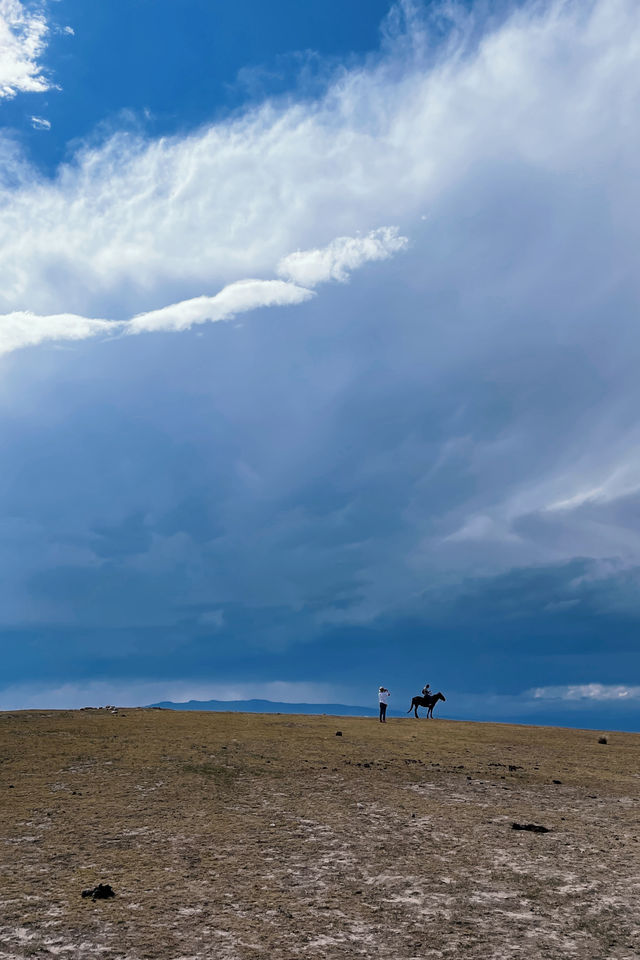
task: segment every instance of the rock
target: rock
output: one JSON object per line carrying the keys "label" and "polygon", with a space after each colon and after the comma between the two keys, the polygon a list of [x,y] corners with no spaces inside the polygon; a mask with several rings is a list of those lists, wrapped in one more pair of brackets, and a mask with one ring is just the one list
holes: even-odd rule
{"label": "rock", "polygon": [[336,736],[340,736],[341,737],[343,735],[342,732],[343,731],[336,731]]}
{"label": "rock", "polygon": [[562,783],[562,781],[558,779],[554,779],[552,782],[555,784],[559,784],[558,785]]}
{"label": "rock", "polygon": [[528,824],[521,824],[514,822],[512,825],[512,829],[517,830],[534,832],[535,833],[543,833],[550,832],[550,829],[540,825],[530,823]]}
{"label": "rock", "polygon": [[602,736],[598,739],[598,743],[606,745],[608,742],[608,741],[607,737],[603,736]]}
{"label": "rock", "polygon": [[115,894],[110,884],[104,884],[100,883],[94,888],[88,888],[82,891],[81,898],[90,898],[94,901],[101,899],[107,899],[115,897]]}

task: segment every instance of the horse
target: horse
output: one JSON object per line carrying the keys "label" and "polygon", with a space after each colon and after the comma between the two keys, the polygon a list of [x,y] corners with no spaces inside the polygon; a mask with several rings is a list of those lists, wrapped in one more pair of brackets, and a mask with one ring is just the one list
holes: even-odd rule
{"label": "horse", "polygon": [[411,705],[407,713],[410,713],[413,708],[416,718],[418,718],[418,708],[419,706],[427,708],[427,718],[433,718],[433,709],[435,705],[439,700],[446,701],[446,697],[440,692],[427,696],[415,696],[412,698]]}

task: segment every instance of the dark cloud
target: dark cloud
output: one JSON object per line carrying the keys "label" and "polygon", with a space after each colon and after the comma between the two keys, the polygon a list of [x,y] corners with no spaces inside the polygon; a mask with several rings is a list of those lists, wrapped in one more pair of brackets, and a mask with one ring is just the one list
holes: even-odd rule
{"label": "dark cloud", "polygon": [[[350,683],[363,690],[383,682],[400,686],[428,680],[452,690],[514,696],[536,684],[619,683],[638,670],[639,506],[636,223],[637,151],[626,99],[609,111],[610,98],[586,80],[579,112],[562,56],[540,80],[550,84],[543,108],[527,100],[528,73],[513,91],[507,123],[492,114],[470,122],[462,106],[448,138],[415,153],[407,147],[406,254],[365,268],[305,304],[184,332],[25,351],[4,361],[0,429],[5,467],[0,478],[5,537],[0,548],[0,603],[5,641],[16,646],[7,667],[15,681],[46,675],[192,676]],[[417,137],[427,88],[409,76],[403,105],[415,103]],[[615,57],[617,92],[637,79]],[[572,34],[565,23],[559,45],[577,56]],[[430,157],[438,174],[432,186],[423,177]]]}

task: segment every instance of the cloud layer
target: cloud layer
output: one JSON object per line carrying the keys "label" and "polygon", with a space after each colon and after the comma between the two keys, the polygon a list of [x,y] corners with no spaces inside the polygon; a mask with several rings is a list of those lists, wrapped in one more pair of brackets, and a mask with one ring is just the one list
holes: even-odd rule
{"label": "cloud layer", "polygon": [[0,0],[0,100],[13,97],[18,93],[31,92],[44,92],[51,85],[42,72],[38,61],[45,47],[48,28],[46,20],[42,14],[28,11],[20,0]]}
{"label": "cloud layer", "polygon": [[[380,223],[400,223],[402,229],[435,206],[442,212],[453,185],[460,191],[472,172],[480,190],[485,172],[502,166],[506,189],[515,170],[530,171],[537,183],[568,175],[577,155],[583,157],[581,178],[574,191],[598,181],[603,164],[618,163],[623,180],[631,157],[615,150],[623,126],[632,150],[635,141],[633,64],[637,50],[637,25],[632,2],[526,8],[473,44],[472,18],[465,30],[452,33],[451,48],[423,51],[417,26],[409,53],[402,38],[397,39],[398,52],[367,68],[342,74],[322,99],[312,104],[268,103],[236,119],[204,128],[188,136],[149,141],[122,134],[86,149],[50,183],[24,170],[24,186],[5,195],[0,218],[0,309],[99,316],[133,313],[201,294],[205,285],[222,286],[244,277],[263,275],[292,250],[326,246],[333,237],[367,232]],[[613,195],[609,217],[621,208]],[[616,67],[611,69],[610,50],[616,46]],[[399,56],[408,61],[399,73]],[[470,212],[478,201],[469,196]]]}
{"label": "cloud layer", "polygon": [[549,700],[578,701],[618,702],[640,700],[640,686],[612,685],[607,685],[596,683],[587,684],[540,688],[533,690],[532,694],[535,699]]}
{"label": "cloud layer", "polygon": [[[0,616],[12,649],[11,676],[123,672],[142,678],[152,661],[156,677],[243,677],[245,682],[326,679],[337,663],[348,684],[402,686],[409,670],[448,690],[519,699],[523,684],[539,690],[616,690],[639,674],[640,456],[638,375],[637,169],[640,26],[635,2],[525,4],[491,23],[466,14],[438,22],[405,3],[404,32],[390,30],[383,54],[337,78],[316,101],[281,100],[182,136],[153,141],[122,135],[84,149],[49,182],[18,162],[0,208],[0,292],[8,349],[54,336],[75,338],[74,351],[21,350],[3,359],[3,536],[0,540]],[[268,322],[205,325],[271,303]],[[107,348],[90,337],[154,329],[186,331],[175,337],[111,337]],[[550,699],[529,696],[539,717]],[[598,710],[606,694],[585,701]]]}

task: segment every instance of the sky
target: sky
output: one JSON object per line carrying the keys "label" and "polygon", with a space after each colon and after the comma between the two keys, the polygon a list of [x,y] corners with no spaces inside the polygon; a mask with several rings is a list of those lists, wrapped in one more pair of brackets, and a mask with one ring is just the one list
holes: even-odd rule
{"label": "sky", "polygon": [[3,655],[0,709],[247,698],[373,705],[382,683],[399,709],[427,682],[448,697],[439,714],[455,718],[640,730],[640,436],[638,204],[640,10],[634,0],[432,3],[421,0],[270,0],[109,0],[0,0],[0,639]]}

